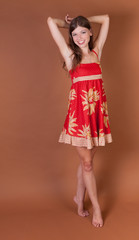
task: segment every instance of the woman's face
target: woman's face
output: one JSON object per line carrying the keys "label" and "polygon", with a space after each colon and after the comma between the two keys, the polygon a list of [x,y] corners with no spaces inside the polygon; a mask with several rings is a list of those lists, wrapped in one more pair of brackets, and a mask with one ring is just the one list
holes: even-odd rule
{"label": "woman's face", "polygon": [[91,31],[87,28],[79,26],[72,31],[72,36],[74,43],[80,47],[80,48],[84,48],[84,47],[88,46],[89,40],[90,42],[90,36],[92,35]]}

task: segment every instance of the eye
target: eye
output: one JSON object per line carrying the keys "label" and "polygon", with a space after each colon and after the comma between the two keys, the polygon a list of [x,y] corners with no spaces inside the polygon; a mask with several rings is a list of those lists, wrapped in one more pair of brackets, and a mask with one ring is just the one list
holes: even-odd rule
{"label": "eye", "polygon": [[77,35],[75,34],[75,33],[71,35],[73,36]]}
{"label": "eye", "polygon": [[81,32],[84,33],[86,33],[86,31]]}

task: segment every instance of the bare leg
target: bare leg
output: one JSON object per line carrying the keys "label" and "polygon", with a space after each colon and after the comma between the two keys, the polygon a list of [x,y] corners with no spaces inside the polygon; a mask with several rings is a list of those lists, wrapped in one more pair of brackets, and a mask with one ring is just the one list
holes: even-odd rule
{"label": "bare leg", "polygon": [[75,197],[74,195],[74,200],[78,206],[78,214],[83,217],[90,215],[88,214],[90,213],[86,210],[84,210],[84,205],[83,205],[85,194],[86,189],[85,186],[84,179],[83,181],[82,168],[81,164],[80,162],[77,172],[77,192]]}
{"label": "bare leg", "polygon": [[92,148],[94,149],[89,149],[82,147],[76,147],[77,150],[79,155],[82,160],[81,162],[82,164],[82,168],[83,178],[86,188],[88,192],[88,194],[93,206],[93,215],[92,224],[96,227],[102,227],[103,225],[103,221],[102,219],[100,207],[98,202],[97,193],[96,182],[92,166],[92,162],[94,155],[96,151],[96,147]]}

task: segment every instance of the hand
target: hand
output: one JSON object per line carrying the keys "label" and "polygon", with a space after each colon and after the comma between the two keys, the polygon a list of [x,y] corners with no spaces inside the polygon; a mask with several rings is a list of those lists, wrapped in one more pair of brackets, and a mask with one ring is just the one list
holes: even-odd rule
{"label": "hand", "polygon": [[70,18],[68,14],[65,16],[65,21],[69,24],[70,24],[73,18]]}

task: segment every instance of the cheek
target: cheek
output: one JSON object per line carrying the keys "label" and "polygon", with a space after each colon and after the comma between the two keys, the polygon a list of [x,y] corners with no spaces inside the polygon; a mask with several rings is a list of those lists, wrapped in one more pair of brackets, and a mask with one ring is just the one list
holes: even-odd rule
{"label": "cheek", "polygon": [[73,41],[76,42],[77,41],[77,37],[75,37],[77,36],[73,37]]}
{"label": "cheek", "polygon": [[88,34],[87,39],[88,43],[90,40],[90,36]]}
{"label": "cheek", "polygon": [[87,37],[85,38],[90,39],[90,35],[89,34],[85,36]]}

